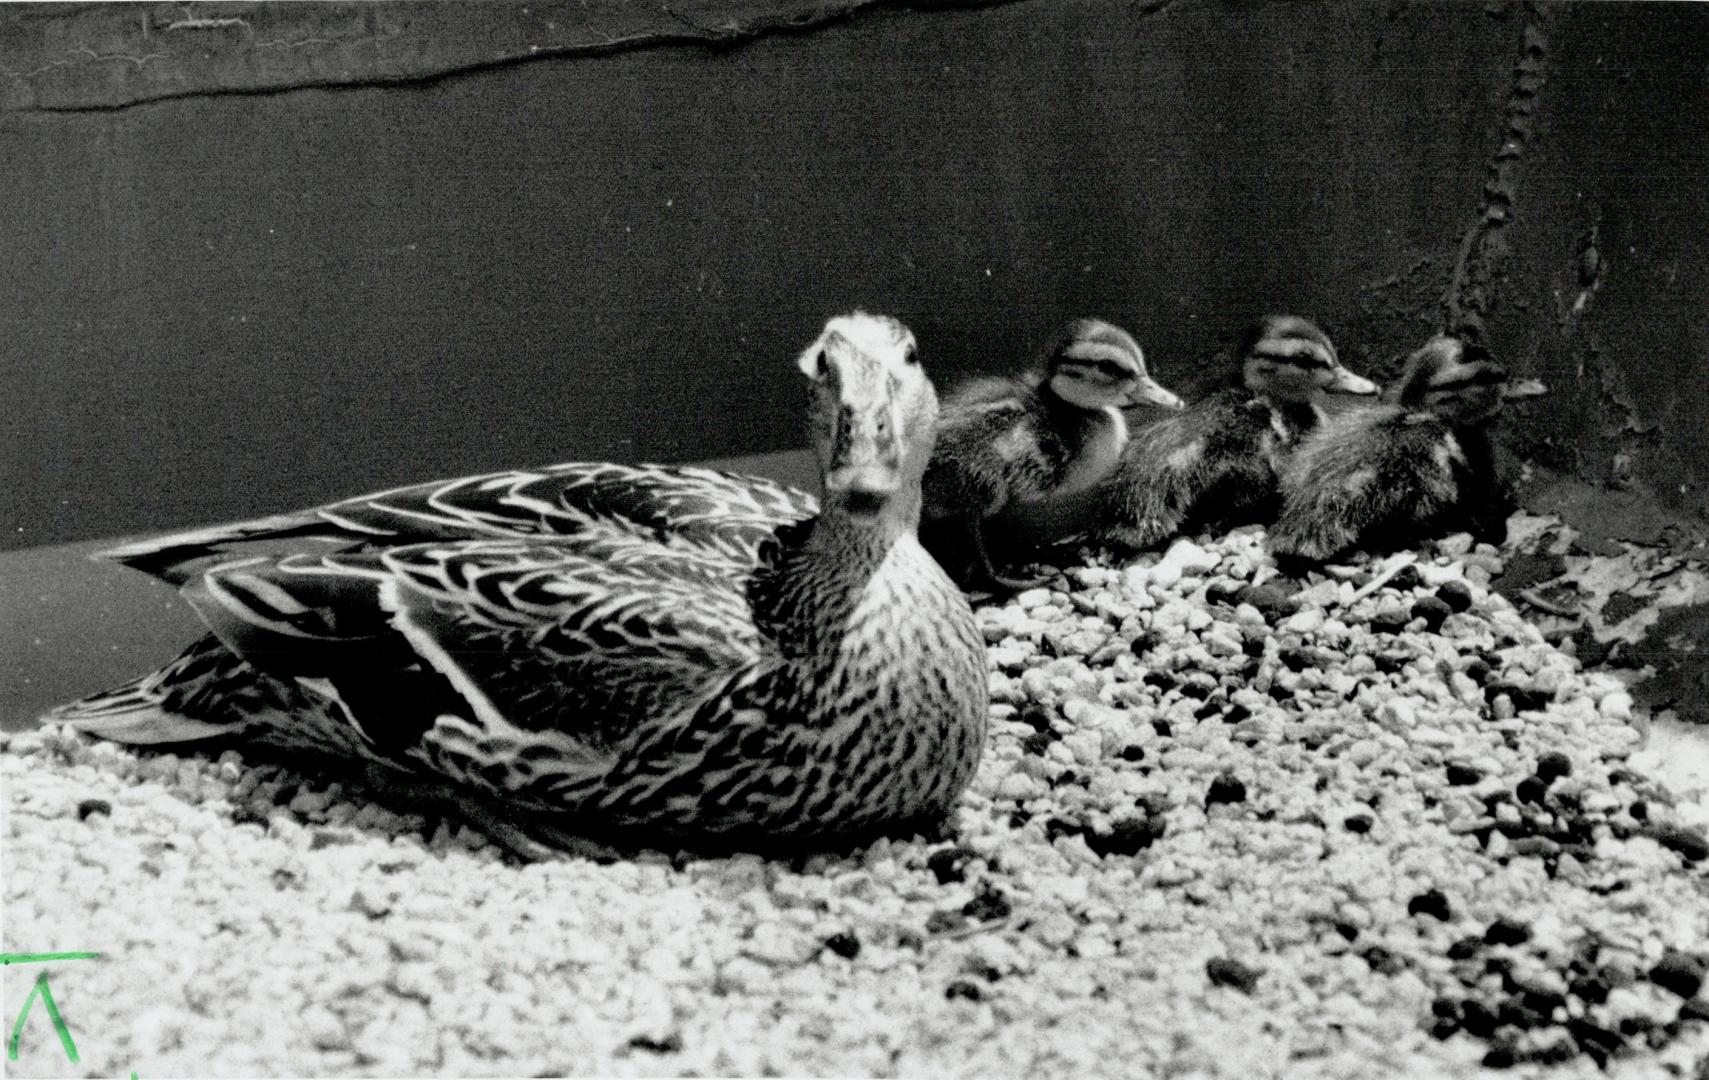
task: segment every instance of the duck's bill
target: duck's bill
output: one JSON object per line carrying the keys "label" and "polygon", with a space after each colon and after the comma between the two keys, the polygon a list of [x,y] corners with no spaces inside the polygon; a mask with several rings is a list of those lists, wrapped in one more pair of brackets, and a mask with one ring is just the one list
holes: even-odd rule
{"label": "duck's bill", "polygon": [[1336,367],[1333,372],[1331,380],[1324,388],[1328,393],[1358,395],[1377,395],[1379,386],[1371,380],[1355,374],[1343,367]]}
{"label": "duck's bill", "polygon": [[827,496],[837,496],[847,509],[857,514],[876,514],[901,487],[900,471],[894,467],[877,464],[858,464],[834,468],[825,475],[824,484]]}
{"label": "duck's bill", "polygon": [[1143,378],[1129,393],[1127,403],[1131,405],[1153,405],[1168,409],[1179,410],[1185,407],[1178,395],[1168,390],[1149,378]]}
{"label": "duck's bill", "polygon": [[1536,397],[1544,395],[1549,392],[1546,384],[1536,379],[1525,379],[1509,382],[1503,389],[1502,394],[1503,400],[1516,400]]}

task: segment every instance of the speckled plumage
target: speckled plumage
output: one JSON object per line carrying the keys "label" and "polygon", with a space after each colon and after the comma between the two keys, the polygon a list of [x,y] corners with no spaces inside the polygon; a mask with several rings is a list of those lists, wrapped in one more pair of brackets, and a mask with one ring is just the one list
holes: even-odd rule
{"label": "speckled plumage", "polygon": [[1284,507],[1270,534],[1270,545],[1279,557],[1317,561],[1335,557],[1355,548],[1383,551],[1412,546],[1423,539],[1468,530],[1478,539],[1500,544],[1514,503],[1497,476],[1489,431],[1508,380],[1506,373],[1483,352],[1450,338],[1437,338],[1413,355],[1385,402],[1335,415],[1301,444],[1280,473]]}
{"label": "speckled plumage", "polygon": [[982,642],[965,599],[917,542],[918,482],[929,448],[936,401],[912,357],[912,336],[892,321],[856,316],[834,321],[817,344],[814,418],[828,472],[826,504],[764,480],[693,468],[573,464],[410,487],[311,510],[129,546],[111,556],[175,582],[214,632],[161,672],[62,709],[55,717],[126,742],[236,735],[264,743],[326,751],[438,777],[577,830],[742,845],[808,842],[942,817],[971,777],[983,745],[987,700]]}
{"label": "speckled plumage", "polygon": [[932,458],[923,481],[923,540],[956,576],[974,584],[1016,587],[1031,583],[998,574],[988,554],[983,526],[1010,506],[1073,496],[1098,484],[1116,465],[1129,432],[1119,407],[1142,401],[1178,409],[1180,400],[1149,377],[1141,348],[1126,331],[1098,319],[1077,319],[1062,327],[1047,345],[1039,370],[1018,376],[977,378],[959,386],[945,401]]}
{"label": "speckled plumage", "polygon": [[1165,418],[1134,432],[1117,468],[1100,488],[1097,539],[1136,551],[1185,533],[1271,520],[1280,507],[1277,471],[1304,435],[1321,423],[1320,396],[1333,388],[1357,393],[1374,392],[1376,386],[1342,368],[1329,337],[1308,320],[1292,316],[1269,316],[1250,327],[1234,353],[1241,367],[1239,380],[1195,403],[1180,415]]}

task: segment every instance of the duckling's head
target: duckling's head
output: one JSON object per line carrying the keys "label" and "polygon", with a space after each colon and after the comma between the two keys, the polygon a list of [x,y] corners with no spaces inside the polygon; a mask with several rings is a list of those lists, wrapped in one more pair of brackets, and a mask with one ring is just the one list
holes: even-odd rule
{"label": "duckling's head", "polygon": [[1408,358],[1398,379],[1383,396],[1390,402],[1411,409],[1429,412],[1452,424],[1476,424],[1494,417],[1506,400],[1535,396],[1547,391],[1543,384],[1535,380],[1511,381],[1509,374],[1483,346],[1446,335],[1435,336]]}
{"label": "duckling's head", "polygon": [[1244,333],[1237,352],[1242,359],[1242,385],[1273,400],[1303,403],[1311,402],[1326,394],[1376,395],[1377,385],[1341,366],[1335,348],[1327,335],[1310,320],[1290,315],[1271,315],[1257,321]]}
{"label": "duckling's head", "polygon": [[1184,406],[1178,396],[1158,384],[1148,373],[1142,350],[1130,334],[1118,327],[1098,319],[1082,318],[1065,325],[1052,339],[1046,354],[1045,386],[1051,394],[1075,406],[1089,410],[1147,404],[1178,410]]}
{"label": "duckling's head", "polygon": [[930,458],[938,406],[935,392],[918,359],[914,334],[896,319],[857,312],[831,319],[814,343],[801,353],[797,364],[812,382],[810,433],[819,459],[827,509],[838,508],[858,519],[876,518],[889,509],[893,514],[918,514],[919,483]]}

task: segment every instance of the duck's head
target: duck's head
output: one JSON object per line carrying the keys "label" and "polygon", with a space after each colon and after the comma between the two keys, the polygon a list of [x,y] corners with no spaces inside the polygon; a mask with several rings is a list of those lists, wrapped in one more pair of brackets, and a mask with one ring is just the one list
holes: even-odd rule
{"label": "duck's head", "polygon": [[1330,338],[1310,320],[1290,315],[1271,315],[1257,321],[1243,334],[1238,351],[1242,364],[1243,386],[1276,401],[1310,403],[1327,394],[1376,395],[1378,385],[1342,367]]}
{"label": "duck's head", "polygon": [[1176,410],[1184,407],[1179,397],[1156,382],[1148,373],[1142,350],[1132,336],[1118,327],[1098,319],[1082,318],[1065,325],[1052,339],[1046,354],[1045,385],[1051,394],[1075,406],[1090,410],[1148,404]]}
{"label": "duck's head", "polygon": [[1426,411],[1454,424],[1475,424],[1492,418],[1500,409],[1504,401],[1536,396],[1547,391],[1539,380],[1514,380],[1482,345],[1439,334],[1408,358],[1398,379],[1384,395],[1386,400],[1409,409]]}
{"label": "duck's head", "polygon": [[831,319],[814,343],[801,353],[797,364],[813,383],[809,430],[820,462],[826,509],[837,508],[858,519],[918,511],[919,484],[931,455],[938,405],[935,392],[918,359],[914,334],[896,319],[857,312]]}

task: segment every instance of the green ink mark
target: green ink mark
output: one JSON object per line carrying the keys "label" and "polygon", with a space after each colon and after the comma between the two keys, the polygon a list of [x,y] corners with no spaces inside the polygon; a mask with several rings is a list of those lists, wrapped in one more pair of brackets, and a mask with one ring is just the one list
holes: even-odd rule
{"label": "green ink mark", "polygon": [[68,960],[96,959],[101,957],[101,953],[89,951],[69,951],[67,952],[30,953],[0,953],[0,966],[24,963],[38,963]]}
{"label": "green ink mark", "polygon": [[57,1032],[68,1059],[73,1063],[79,1062],[80,1058],[68,1027],[58,1009],[44,972],[38,975],[33,988],[22,1008],[12,1031],[8,1049],[8,1058],[13,1061],[18,1060],[21,1034],[32,1004],[39,996]]}

